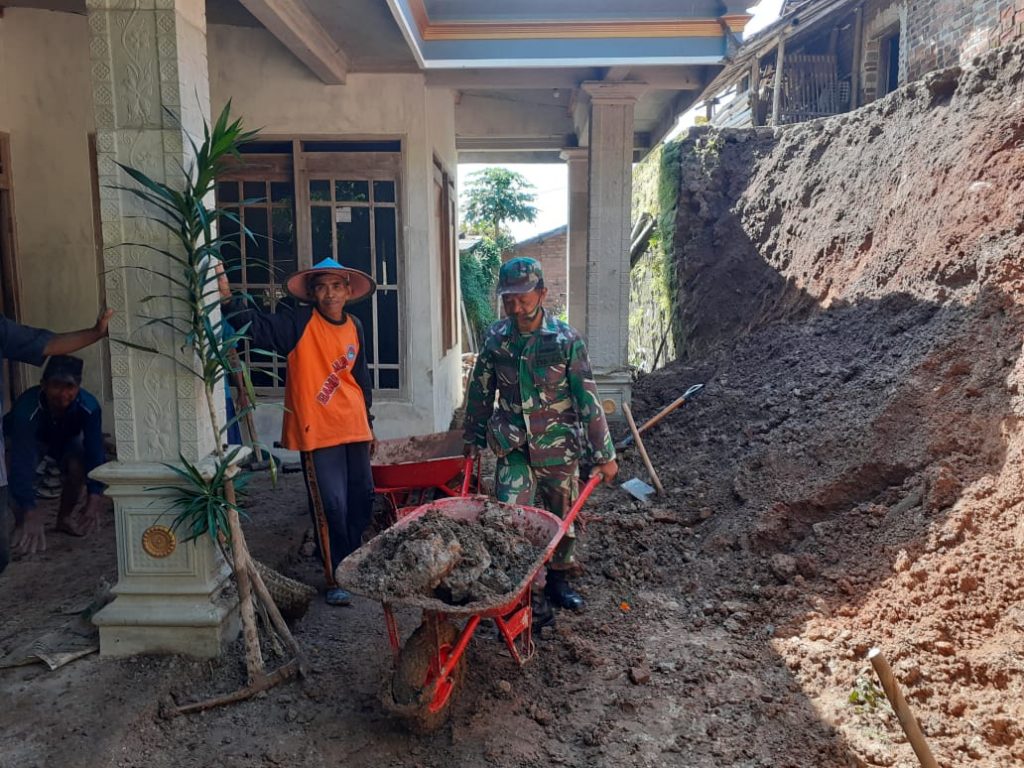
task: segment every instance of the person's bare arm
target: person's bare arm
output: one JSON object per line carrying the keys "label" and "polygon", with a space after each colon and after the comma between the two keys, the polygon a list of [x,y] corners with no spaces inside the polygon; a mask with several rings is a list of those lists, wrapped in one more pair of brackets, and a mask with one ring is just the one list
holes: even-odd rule
{"label": "person's bare arm", "polygon": [[105,309],[99,316],[95,324],[92,328],[78,330],[66,333],[56,334],[48,341],[44,349],[44,354],[48,356],[54,355],[69,354],[91,345],[108,335],[108,321],[115,311],[111,309]]}

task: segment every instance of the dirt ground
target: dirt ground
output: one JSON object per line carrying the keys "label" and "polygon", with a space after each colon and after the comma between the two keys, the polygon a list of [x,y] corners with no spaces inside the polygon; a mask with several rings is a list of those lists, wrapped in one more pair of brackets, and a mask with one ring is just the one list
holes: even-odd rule
{"label": "dirt ground", "polygon": [[[1021,476],[1024,367],[1020,212],[1024,187],[1024,50],[997,52],[966,71],[935,75],[855,114],[768,135],[727,133],[682,173],[681,231],[697,232],[679,254],[687,357],[637,381],[633,402],[638,418],[648,417],[694,382],[708,385],[700,397],[656,427],[647,444],[668,494],[643,507],[615,488],[595,494],[578,551],[586,613],[560,616],[555,630],[544,630],[536,658],[519,670],[490,626],[482,627],[468,649],[468,673],[449,725],[430,737],[408,735],[384,712],[377,691],[389,675],[390,655],[380,606],[358,598],[350,608],[328,608],[319,598],[294,630],[309,658],[309,676],[249,702],[167,722],[157,715],[160,702],[196,698],[238,687],[245,672],[237,646],[221,660],[84,658],[52,673],[35,667],[0,672],[0,767],[164,768],[282,766],[652,766],[766,768],[918,765],[891,710],[879,694],[865,654],[874,645],[886,653],[941,765],[995,768],[1024,764],[1024,481]],[[0,579],[0,652],[59,622],[117,570],[110,524],[89,540],[54,539],[47,554],[13,563]],[[308,523],[301,477],[287,474],[277,490],[257,481],[247,531],[256,557],[310,584],[322,584],[316,561],[296,555]],[[645,476],[637,456],[625,455],[620,477]],[[399,616],[406,636],[418,624],[415,614]]]}

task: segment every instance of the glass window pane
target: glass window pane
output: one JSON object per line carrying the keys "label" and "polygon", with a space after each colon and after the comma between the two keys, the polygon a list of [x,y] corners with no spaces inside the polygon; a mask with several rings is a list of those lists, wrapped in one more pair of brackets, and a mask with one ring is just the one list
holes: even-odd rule
{"label": "glass window pane", "polygon": [[294,221],[291,208],[274,207],[272,212],[273,262],[275,276],[277,283],[281,281],[289,274],[297,270],[297,259],[295,247]]}
{"label": "glass window pane", "polygon": [[270,186],[271,190],[271,202],[276,203],[291,203],[293,199],[293,185],[289,180],[282,182],[271,182]]}
{"label": "glass window pane", "polygon": [[398,283],[396,212],[395,208],[374,208],[377,272],[373,275],[380,283],[394,285]]}
{"label": "glass window pane", "polygon": [[395,181],[373,181],[373,194],[375,202],[395,202]]}
{"label": "glass window pane", "polygon": [[363,327],[365,346],[363,352],[366,356],[366,359],[369,364],[374,364],[373,333],[372,308],[373,304],[373,300],[371,299],[346,307],[346,311],[358,318],[361,322]]}
{"label": "glass window pane", "polygon": [[311,226],[312,262],[316,263],[326,258],[333,258],[332,233],[333,227],[332,220],[333,208],[324,206],[310,206]]}
{"label": "glass window pane", "polygon": [[385,389],[396,390],[400,388],[399,371],[391,369],[381,369],[379,372],[379,389]]}
{"label": "glass window pane", "polygon": [[237,181],[222,181],[217,184],[217,189],[216,196],[218,204],[237,202],[239,201],[239,186]]}
{"label": "glass window pane", "polygon": [[247,207],[244,210],[244,223],[252,235],[247,237],[245,262],[246,272],[246,282],[250,284],[270,282],[268,238],[268,231],[267,208]]}
{"label": "glass window pane", "polygon": [[[230,282],[237,283],[242,282],[240,249],[239,244],[239,234],[240,228],[238,222],[228,216],[219,218],[218,223],[220,237],[226,241],[221,247],[221,256],[225,263],[225,268]],[[238,217],[238,208],[225,208],[225,213]]]}
{"label": "glass window pane", "polygon": [[378,332],[378,348],[379,362],[399,364],[399,323],[397,290],[379,290],[376,295],[377,304]]}
{"label": "glass window pane", "polygon": [[369,182],[353,180],[349,181],[344,180],[335,182],[335,201],[354,201],[365,202],[369,201]]}
{"label": "glass window pane", "polygon": [[329,180],[312,180],[309,182],[310,190],[310,201],[331,201],[331,189]]}
{"label": "glass window pane", "polygon": [[252,182],[246,181],[243,185],[243,191],[244,199],[252,201],[264,201],[266,198],[266,183],[262,181]]}
{"label": "glass window pane", "polygon": [[366,207],[348,207],[340,206],[334,209],[337,229],[338,260],[344,265],[372,274],[370,239],[370,209]]}

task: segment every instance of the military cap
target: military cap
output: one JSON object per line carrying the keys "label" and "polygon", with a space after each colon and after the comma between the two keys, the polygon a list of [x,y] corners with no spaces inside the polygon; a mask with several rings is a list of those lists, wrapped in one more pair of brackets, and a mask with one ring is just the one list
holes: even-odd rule
{"label": "military cap", "polygon": [[497,291],[498,295],[525,293],[544,286],[544,281],[542,267],[535,259],[524,257],[516,257],[503,264],[500,268],[497,285]]}

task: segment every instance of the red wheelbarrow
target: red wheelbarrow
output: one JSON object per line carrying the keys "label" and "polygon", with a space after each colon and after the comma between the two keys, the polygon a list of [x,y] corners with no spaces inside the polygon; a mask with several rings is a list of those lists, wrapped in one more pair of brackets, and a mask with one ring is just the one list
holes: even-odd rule
{"label": "red wheelbarrow", "polygon": [[[456,496],[459,492],[451,487],[462,472],[466,463],[463,454],[463,438],[460,430],[380,441],[371,462],[371,468],[375,492],[387,501],[390,508],[388,524],[393,523],[401,514],[402,509],[423,505],[432,498]],[[471,474],[467,471],[462,483],[462,496],[468,492],[466,481]]]}
{"label": "red wheelbarrow", "polygon": [[[363,561],[374,553],[381,540],[375,538],[346,558],[337,568],[336,581],[344,588],[381,601],[394,661],[393,677],[382,686],[382,698],[386,707],[402,719],[411,730],[421,733],[433,731],[447,719],[452,699],[462,683],[465,669],[465,650],[482,619],[494,621],[513,659],[521,666],[536,652],[532,634],[532,585],[536,576],[553,555],[556,548],[601,478],[596,475],[587,482],[564,520],[543,509],[503,504],[482,496],[467,496],[441,499],[413,510],[394,525],[398,528],[435,509],[455,519],[476,521],[489,503],[506,508],[512,521],[533,544],[543,549],[513,591],[491,599],[455,606],[431,596],[419,595],[403,597],[366,593],[357,576]],[[422,609],[422,623],[402,645],[393,606],[407,606]],[[465,460],[466,477],[471,473],[471,460]],[[456,620],[465,620],[460,629]]]}

